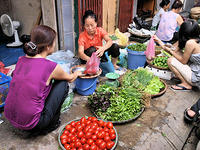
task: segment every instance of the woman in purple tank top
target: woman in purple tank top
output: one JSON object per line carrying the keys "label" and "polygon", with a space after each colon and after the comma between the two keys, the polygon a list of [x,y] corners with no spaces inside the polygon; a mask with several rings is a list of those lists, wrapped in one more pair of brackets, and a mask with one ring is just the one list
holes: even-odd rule
{"label": "woman in purple tank top", "polygon": [[[68,82],[74,81],[82,73],[79,71],[75,72],[72,74],[67,74],[59,65],[54,62],[47,60],[46,56],[54,52],[55,45],[56,33],[53,29],[44,25],[40,25],[32,29],[31,36],[31,41],[25,44],[24,49],[26,56],[21,57],[18,61],[15,69],[12,74],[12,80],[10,84],[9,92],[6,99],[4,111],[5,116],[10,122],[14,127],[24,130],[27,130],[35,132],[46,131],[42,133],[47,133],[55,129],[59,126],[60,122],[59,118],[60,114],[61,106],[65,99],[68,93]],[[54,78],[54,82],[52,82]]]}

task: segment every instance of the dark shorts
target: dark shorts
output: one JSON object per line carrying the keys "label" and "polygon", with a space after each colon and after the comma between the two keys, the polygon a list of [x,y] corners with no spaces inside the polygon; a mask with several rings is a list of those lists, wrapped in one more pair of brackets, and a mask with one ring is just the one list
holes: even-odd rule
{"label": "dark shorts", "polygon": [[[108,60],[105,54],[105,52],[108,52],[108,56],[111,55],[111,57],[116,58],[120,55],[119,48],[118,44],[114,43],[113,43],[111,47],[106,50],[101,58],[101,62],[107,62]],[[84,52],[87,56],[91,57],[92,53],[95,52],[96,52],[96,48],[92,46],[92,47],[89,48],[84,51]],[[85,64],[86,62],[86,61],[81,59],[81,64]]]}
{"label": "dark shorts", "polygon": [[162,42],[174,44],[175,43],[179,40],[179,32],[175,32],[172,39],[169,41],[164,41]]}

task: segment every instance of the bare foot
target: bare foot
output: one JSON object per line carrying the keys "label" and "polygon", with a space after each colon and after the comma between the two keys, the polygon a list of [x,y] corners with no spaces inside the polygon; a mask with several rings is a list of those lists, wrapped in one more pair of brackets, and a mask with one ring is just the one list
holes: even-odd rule
{"label": "bare foot", "polygon": [[194,117],[195,113],[193,110],[189,109],[188,108],[187,112],[190,117]]}
{"label": "bare foot", "polygon": [[115,70],[119,69],[120,67],[118,65],[114,65]]}

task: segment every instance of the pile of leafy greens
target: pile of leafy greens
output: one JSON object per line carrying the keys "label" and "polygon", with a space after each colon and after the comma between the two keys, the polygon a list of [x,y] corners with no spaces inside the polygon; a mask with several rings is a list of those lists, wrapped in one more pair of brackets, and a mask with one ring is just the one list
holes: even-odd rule
{"label": "pile of leafy greens", "polygon": [[135,117],[141,110],[143,106],[142,101],[144,93],[149,93],[150,95],[159,93],[160,89],[164,88],[164,84],[161,82],[159,78],[154,76],[153,73],[152,73],[147,70],[143,68],[139,68],[131,72],[130,70],[125,73],[120,79],[120,87],[111,87],[105,84],[103,84],[98,87],[97,86],[96,92],[92,95],[88,97],[89,103],[92,110],[94,112],[101,118],[105,120],[114,121],[122,121],[131,119]]}

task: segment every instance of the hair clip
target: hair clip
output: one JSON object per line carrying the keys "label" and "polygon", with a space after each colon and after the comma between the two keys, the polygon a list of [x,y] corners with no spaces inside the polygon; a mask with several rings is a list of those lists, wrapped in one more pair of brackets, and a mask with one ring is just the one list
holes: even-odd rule
{"label": "hair clip", "polygon": [[37,46],[32,42],[28,42],[27,45],[33,50],[37,48]]}

